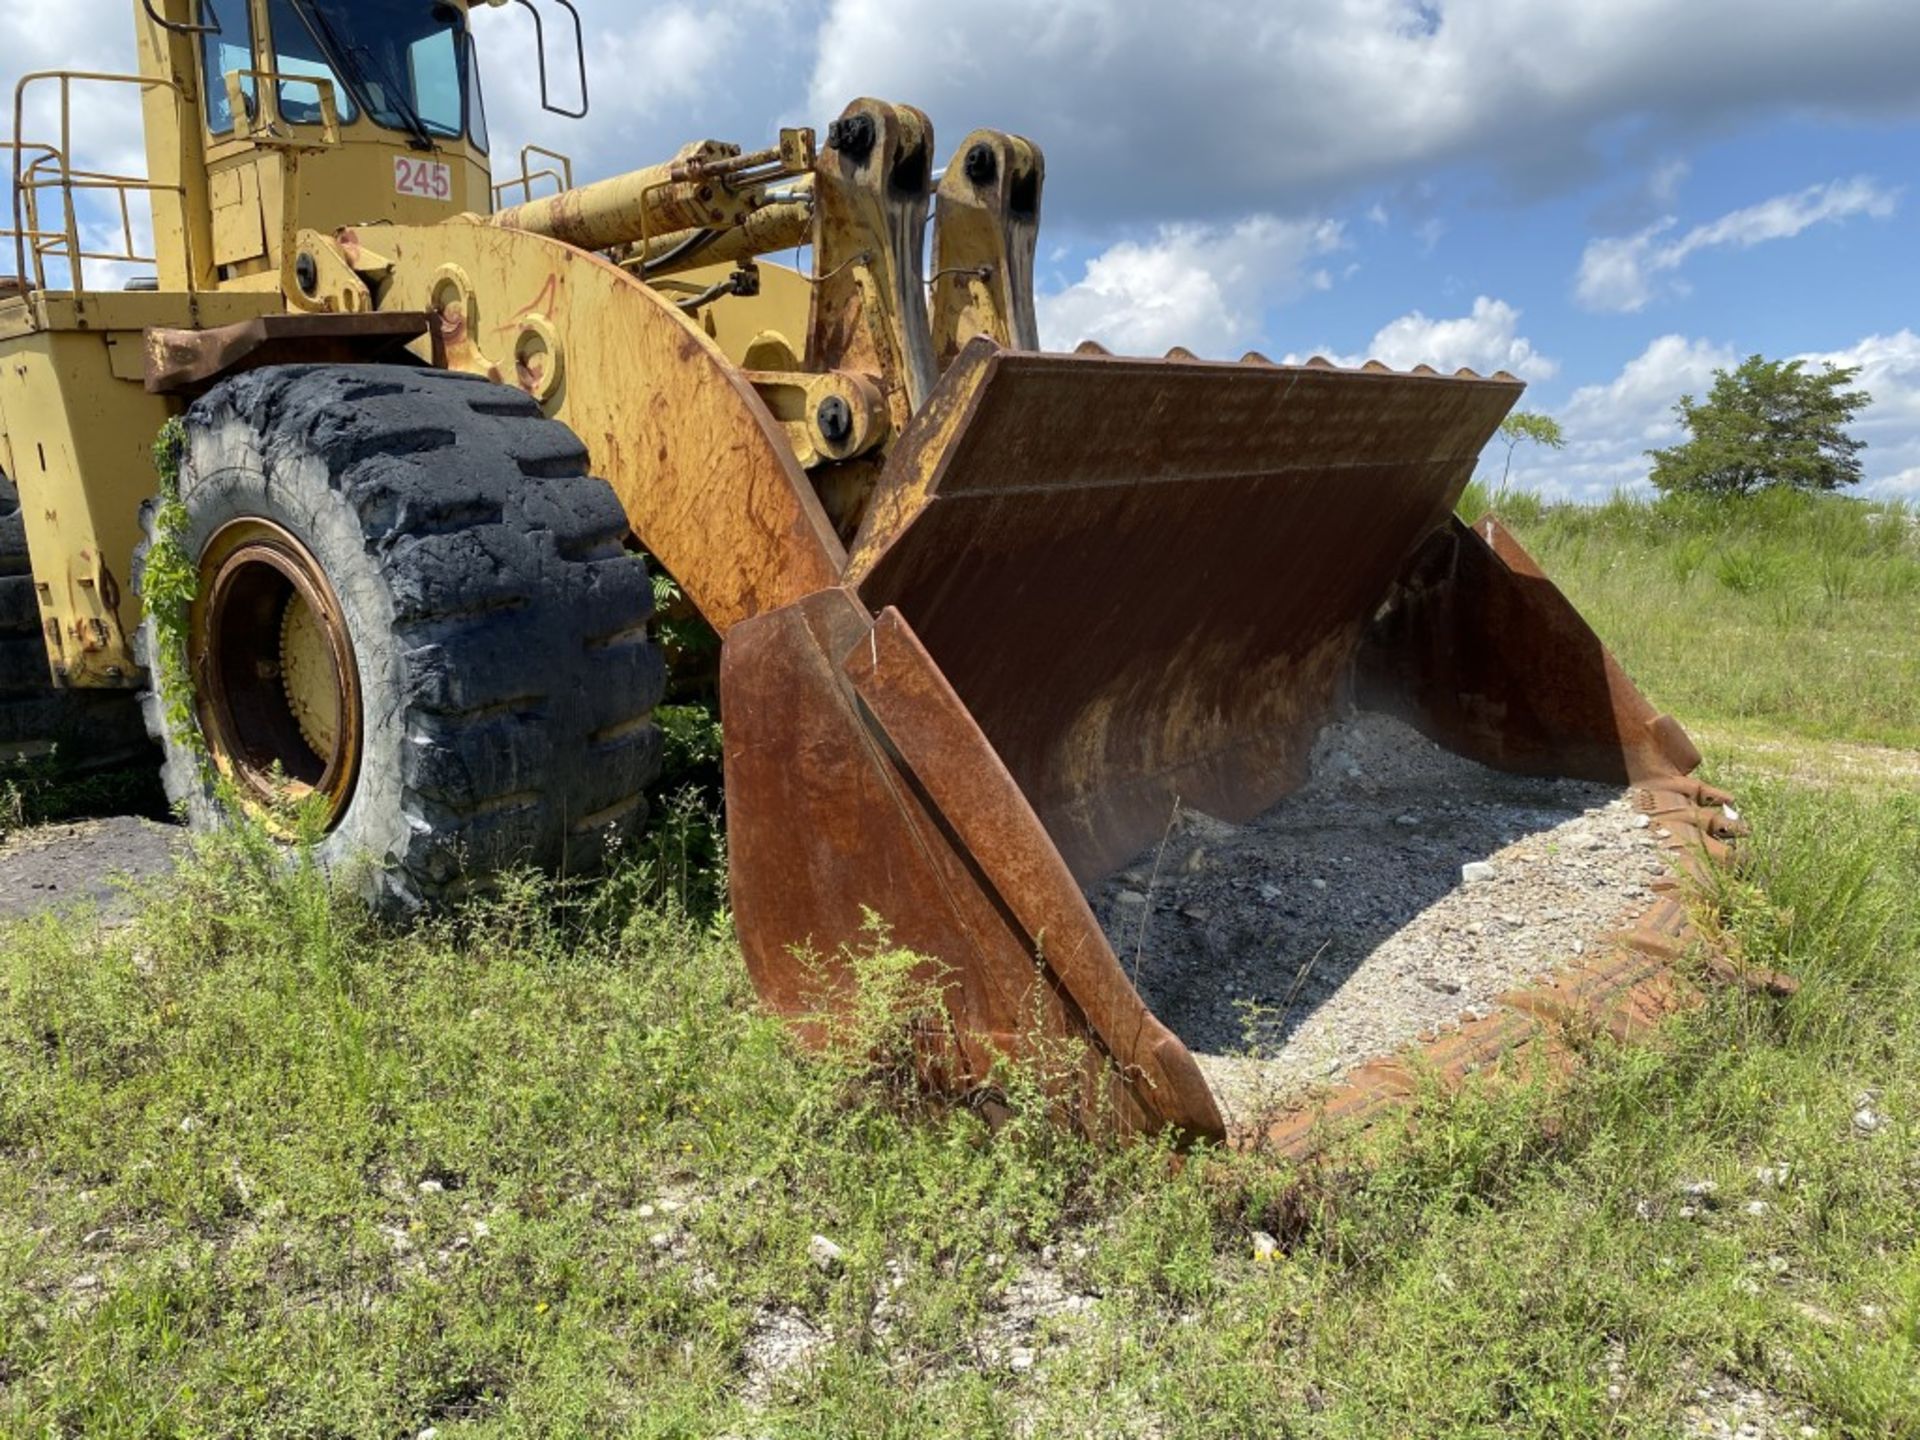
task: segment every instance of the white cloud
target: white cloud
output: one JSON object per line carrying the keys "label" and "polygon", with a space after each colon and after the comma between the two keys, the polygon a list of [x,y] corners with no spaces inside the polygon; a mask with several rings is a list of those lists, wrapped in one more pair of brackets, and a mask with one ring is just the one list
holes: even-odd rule
{"label": "white cloud", "polygon": [[1920,496],[1920,335],[1908,327],[1891,334],[1869,336],[1844,349],[1802,355],[1811,368],[1825,364],[1860,369],[1853,385],[1873,397],[1850,430],[1868,445],[1861,455],[1866,477],[1862,489],[1871,494]]}
{"label": "white cloud", "polygon": [[[1899,193],[1868,177],[1854,177],[1767,199],[1692,228],[1674,239],[1661,240],[1677,223],[1671,215],[1630,236],[1597,239],[1585,247],[1576,282],[1576,297],[1587,309],[1633,313],[1645,307],[1660,291],[1663,276],[1672,276],[1688,258],[1700,250],[1723,246],[1745,249],[1768,241],[1790,238],[1815,225],[1862,215],[1881,219],[1893,214]],[[1677,278],[1663,282],[1670,288],[1679,287]]]}
{"label": "white cloud", "polygon": [[1641,354],[1628,361],[1613,381],[1577,388],[1562,416],[1570,442],[1647,446],[1667,443],[1680,432],[1671,410],[1682,394],[1702,395],[1711,385],[1713,372],[1739,363],[1731,347],[1669,333],[1652,341]]}
{"label": "white cloud", "polygon": [[[1670,445],[1685,437],[1673,407],[1684,393],[1700,398],[1711,388],[1714,371],[1736,366],[1745,353],[1730,345],[1670,333],[1654,339],[1609,382],[1578,387],[1559,415],[1569,444],[1559,453],[1524,450],[1516,460],[1514,483],[1581,500],[1601,500],[1614,490],[1643,488],[1651,466],[1644,451]],[[1861,456],[1866,475],[1860,493],[1887,496],[1920,492],[1920,334],[1904,329],[1893,333],[1871,335],[1843,349],[1799,355],[1811,369],[1825,364],[1860,368],[1854,384],[1873,398],[1849,430],[1868,444]]]}
{"label": "white cloud", "polygon": [[1207,357],[1235,358],[1257,338],[1267,306],[1334,283],[1326,270],[1308,265],[1312,259],[1335,251],[1344,244],[1341,224],[1332,221],[1255,216],[1228,227],[1167,225],[1150,242],[1122,241],[1089,261],[1080,280],[1037,299],[1043,345],[1066,350],[1084,339],[1094,339],[1120,354],[1157,355],[1178,344]]}
{"label": "white cloud", "polygon": [[1465,367],[1486,374],[1503,369],[1528,380],[1545,380],[1558,373],[1558,362],[1538,352],[1530,340],[1516,333],[1521,312],[1503,300],[1482,296],[1475,299],[1469,315],[1434,319],[1417,310],[1391,321],[1376,333],[1362,354],[1329,356],[1342,365],[1358,365],[1371,358],[1399,370],[1424,363],[1445,373]]}

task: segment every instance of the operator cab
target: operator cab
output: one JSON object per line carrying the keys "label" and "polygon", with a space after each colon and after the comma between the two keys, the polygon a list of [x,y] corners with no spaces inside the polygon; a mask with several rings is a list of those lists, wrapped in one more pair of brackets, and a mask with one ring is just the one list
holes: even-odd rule
{"label": "operator cab", "polygon": [[177,103],[184,149],[204,154],[205,204],[189,198],[182,222],[194,231],[191,266],[161,255],[161,288],[280,289],[289,241],[304,229],[329,235],[344,227],[432,224],[494,208],[484,103],[467,5],[443,0],[141,0],[152,23],[146,28],[147,73],[173,76],[177,89],[149,91],[149,163],[156,175],[167,174],[172,144],[156,110]]}
{"label": "operator cab", "polygon": [[[340,125],[348,131],[366,119],[379,128],[405,137],[410,147],[428,153],[465,140],[484,156],[488,142],[476,52],[463,8],[443,1],[424,5],[418,0],[266,0],[265,31],[271,46],[259,46],[249,34],[210,30],[202,39],[207,129],[214,137],[233,133],[234,119],[226,76],[239,72],[241,96],[251,118],[257,116],[255,56],[262,49],[271,53],[270,69],[278,76],[277,103],[281,118],[293,126],[325,124],[319,80],[332,87]],[[248,6],[247,20],[256,23],[258,6]]]}

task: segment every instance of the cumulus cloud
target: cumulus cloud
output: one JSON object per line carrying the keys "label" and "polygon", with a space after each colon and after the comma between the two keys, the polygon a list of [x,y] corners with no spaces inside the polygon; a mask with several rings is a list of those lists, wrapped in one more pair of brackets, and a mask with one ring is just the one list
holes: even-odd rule
{"label": "cumulus cloud", "polygon": [[1778,195],[1697,226],[1671,239],[1662,239],[1677,223],[1671,215],[1630,236],[1597,239],[1585,247],[1576,281],[1575,296],[1587,309],[1630,313],[1642,309],[1656,296],[1665,276],[1673,276],[1687,259],[1701,250],[1717,247],[1749,248],[1764,242],[1794,237],[1814,225],[1860,216],[1887,218],[1896,208],[1898,192],[1864,176],[1813,186],[1795,193]]}
{"label": "cumulus cloud", "polygon": [[[1745,354],[1733,345],[1668,333],[1653,340],[1610,381],[1578,387],[1559,415],[1569,444],[1559,453],[1524,451],[1516,462],[1514,482],[1550,494],[1585,500],[1603,499],[1615,490],[1643,488],[1651,466],[1644,451],[1671,445],[1685,437],[1673,408],[1682,395],[1702,396],[1711,388],[1714,371],[1735,367]],[[1892,333],[1870,335],[1845,348],[1796,356],[1813,369],[1825,364],[1860,369],[1854,385],[1873,397],[1851,428],[1869,447],[1861,454],[1866,475],[1861,492],[1872,496],[1920,493],[1920,334],[1904,329]]]}
{"label": "cumulus cloud", "polygon": [[1094,339],[1120,354],[1158,355],[1178,344],[1209,358],[1237,358],[1259,335],[1266,306],[1333,283],[1324,270],[1311,268],[1311,260],[1341,248],[1344,232],[1338,222],[1315,219],[1288,220],[1262,214],[1222,228],[1191,224],[1161,226],[1153,241],[1122,241],[1088,261],[1080,280],[1036,299],[1043,345],[1064,350],[1084,339]]}
{"label": "cumulus cloud", "polygon": [[1853,433],[1868,444],[1861,456],[1866,477],[1863,487],[1868,493],[1920,497],[1920,335],[1908,327],[1892,333],[1867,336],[1850,347],[1800,356],[1812,367],[1828,364],[1860,370],[1853,383],[1873,397],[1852,428]]}
{"label": "cumulus cloud", "polygon": [[1433,319],[1417,309],[1390,322],[1378,330],[1365,350],[1359,354],[1329,356],[1342,365],[1358,365],[1371,358],[1399,370],[1425,364],[1444,372],[1465,367],[1484,374],[1504,370],[1529,380],[1546,380],[1558,372],[1558,362],[1540,353],[1529,339],[1517,333],[1521,312],[1503,300],[1477,296],[1468,315]]}
{"label": "cumulus cloud", "polygon": [[[1314,6],[1257,5],[1245,0],[1191,0],[1174,13],[1156,0],[1065,0],[1042,8],[1020,0],[831,0],[810,82],[810,112],[823,117],[857,94],[889,94],[923,106],[949,138],[982,124],[1033,135],[1049,148],[1049,184],[1081,214],[1140,219],[1314,209],[1353,185],[1405,181],[1452,162],[1485,162],[1532,190],[1561,188],[1590,178],[1601,154],[1633,147],[1650,158],[1697,134],[1795,106],[1857,116],[1915,112],[1910,56],[1920,50],[1920,9],[1906,0],[1854,0],[1843,7],[1753,6],[1745,0],[1696,0],[1685,7],[1645,0],[1596,5],[1587,0],[1453,0],[1441,7],[1410,0],[1334,0]],[[1634,116],[1632,141],[1621,141],[1619,120]]]}

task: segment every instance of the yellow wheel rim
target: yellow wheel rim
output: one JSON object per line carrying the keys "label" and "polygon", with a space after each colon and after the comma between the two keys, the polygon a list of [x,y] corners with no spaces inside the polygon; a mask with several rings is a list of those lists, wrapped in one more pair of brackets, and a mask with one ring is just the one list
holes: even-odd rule
{"label": "yellow wheel rim", "polygon": [[358,777],[361,755],[361,700],[353,645],[337,598],[313,555],[285,529],[262,518],[231,522],[213,535],[199,558],[199,583],[190,620],[188,655],[198,717],[214,764],[234,785],[248,808],[273,823],[288,804],[322,795],[325,823],[331,828],[343,813]]}

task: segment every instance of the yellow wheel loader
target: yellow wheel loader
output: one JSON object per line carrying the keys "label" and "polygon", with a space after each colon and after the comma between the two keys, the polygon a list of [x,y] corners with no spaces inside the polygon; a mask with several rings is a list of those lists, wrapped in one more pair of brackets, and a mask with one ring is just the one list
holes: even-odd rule
{"label": "yellow wheel loader", "polygon": [[[1111,355],[1040,352],[1031,290],[1044,158],[1025,138],[975,131],[941,161],[927,117],[911,107],[857,99],[824,134],[791,129],[763,149],[700,141],[664,162],[579,187],[551,152],[524,151],[511,177],[491,165],[476,56],[488,22],[479,0],[217,0],[134,0],[138,74],[30,74],[15,97],[14,206],[0,282],[0,466],[18,495],[18,541],[0,561],[9,666],[30,643],[45,687],[0,689],[0,723],[20,732],[65,696],[142,705],[172,799],[200,826],[234,804],[272,815],[290,798],[319,808],[328,863],[362,867],[372,899],[403,908],[441,900],[506,865],[586,871],[644,820],[664,673],[651,625],[650,556],[718,634],[732,901],[751,974],[768,1005],[799,1020],[831,1000],[871,913],[939,965],[951,1023],[929,1072],[963,1089],[1040,1039],[1083,1045],[1082,1089],[1125,1129],[1218,1137],[1226,1124],[1187,1047],[1147,1009],[1089,908],[1087,889],[1162,834],[1178,805],[1245,820],[1300,785],[1316,735],[1358,703],[1398,715],[1447,748],[1499,769],[1658,786],[1675,814],[1712,808],[1684,733],[1645,702],[1567,603],[1496,524],[1465,528],[1452,508],[1521,385],[1509,376]],[[112,90],[139,95],[147,131],[144,175],[85,169],[71,153],[72,110]],[[548,108],[584,112],[587,76],[548,76],[579,19],[519,0],[534,16]],[[162,553],[184,566],[185,622],[172,634],[140,604]],[[184,415],[176,494],[156,510],[153,438]],[[152,246],[135,245],[139,207],[151,208]]]}

